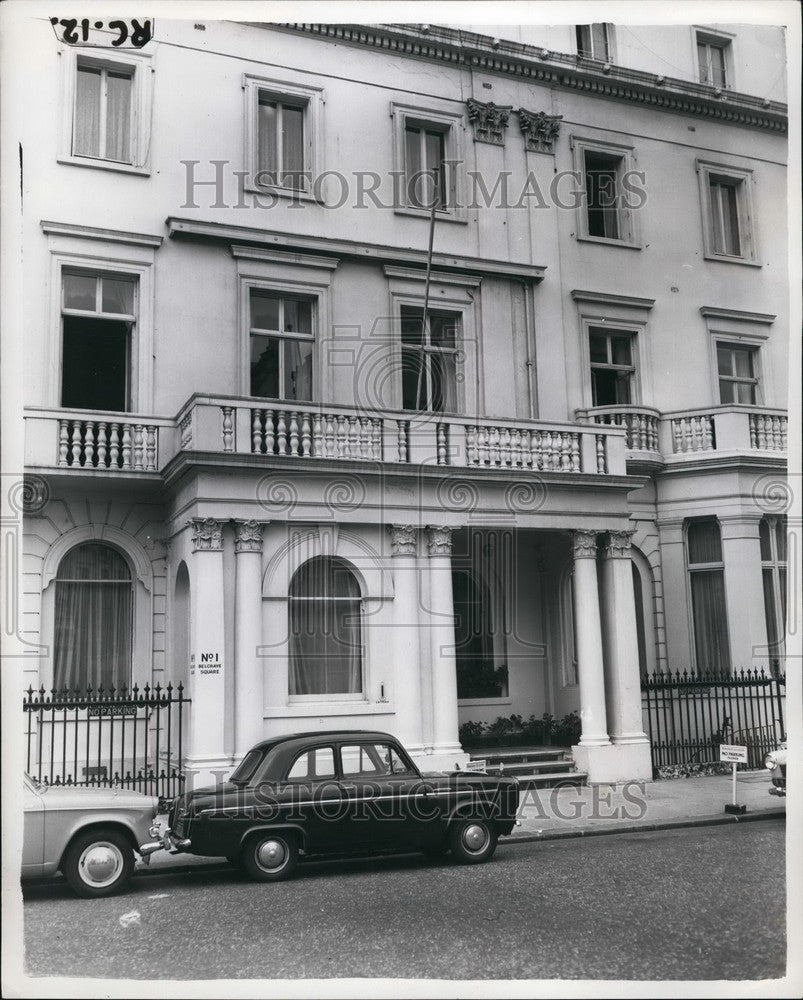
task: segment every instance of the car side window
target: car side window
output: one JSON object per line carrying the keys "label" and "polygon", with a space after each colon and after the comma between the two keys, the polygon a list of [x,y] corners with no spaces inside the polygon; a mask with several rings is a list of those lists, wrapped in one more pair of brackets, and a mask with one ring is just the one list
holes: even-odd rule
{"label": "car side window", "polygon": [[333,747],[321,747],[301,752],[296,758],[288,772],[286,781],[311,781],[334,777],[335,771],[334,751]]}
{"label": "car side window", "polygon": [[345,745],[341,747],[341,760],[344,777],[364,777],[369,778],[385,776],[393,774],[407,774],[412,772],[393,747],[386,744],[367,743],[355,745]]}

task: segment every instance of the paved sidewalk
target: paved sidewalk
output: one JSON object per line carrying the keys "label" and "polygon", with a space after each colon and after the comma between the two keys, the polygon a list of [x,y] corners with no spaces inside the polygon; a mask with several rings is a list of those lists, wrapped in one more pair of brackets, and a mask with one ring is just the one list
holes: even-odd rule
{"label": "paved sidewalk", "polygon": [[[503,843],[510,844],[560,838],[711,824],[743,822],[760,819],[782,819],[785,815],[785,800],[768,794],[771,783],[767,771],[745,772],[737,776],[737,803],[748,807],[745,816],[725,814],[725,804],[732,802],[732,779],[728,776],[708,776],[609,786],[569,787],[523,791],[519,815],[520,823]],[[152,857],[148,868],[138,861],[137,870],[153,872],[227,863],[224,858],[215,859],[158,851]],[[159,819],[166,827],[166,815]]]}

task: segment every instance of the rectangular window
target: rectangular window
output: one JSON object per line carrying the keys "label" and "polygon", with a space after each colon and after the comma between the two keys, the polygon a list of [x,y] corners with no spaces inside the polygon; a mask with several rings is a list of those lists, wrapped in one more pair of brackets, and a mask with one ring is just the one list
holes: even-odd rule
{"label": "rectangular window", "polygon": [[423,308],[402,305],[401,311],[402,395],[402,405],[405,410],[442,412],[457,412],[456,363],[460,322],[460,314],[441,310],[429,310],[424,324]]}
{"label": "rectangular window", "polygon": [[723,89],[727,86],[726,59],[726,51],[730,43],[723,39],[716,39],[697,33],[697,53],[699,82]]}
{"label": "rectangular window", "polygon": [[584,160],[585,174],[585,189],[589,235],[615,240],[620,238],[620,230],[618,214],[618,194],[622,164],[622,158],[588,150],[585,154]]}
{"label": "rectangular window", "polygon": [[633,334],[626,331],[610,330],[592,326],[589,330],[592,392],[592,406],[608,406],[620,404],[629,404],[635,401],[634,383],[636,370],[633,358]]}
{"label": "rectangular window", "polygon": [[581,25],[576,25],[576,39],[578,55],[585,58],[591,58],[606,62],[611,61],[610,26],[604,23]]}
{"label": "rectangular window", "polygon": [[72,152],[74,156],[94,157],[128,164],[132,163],[132,103],[134,72],[132,68],[121,66],[111,66],[79,60],[76,69],[76,81]]}
{"label": "rectangular window", "polygon": [[756,263],[751,204],[751,170],[697,161],[703,216],[705,255],[709,258],[745,263]]}
{"label": "rectangular window", "polygon": [[637,174],[634,149],[614,142],[585,139],[573,136],[571,140],[574,169],[582,178],[583,196],[577,203],[578,227],[577,238],[635,247],[639,247],[638,222],[638,209],[643,202],[643,174]]}
{"label": "rectangular window", "polygon": [[308,185],[303,172],[308,169],[305,154],[305,118],[306,102],[278,99],[264,92],[260,92],[258,101],[257,158],[257,183],[281,186],[304,191]]}
{"label": "rectangular window", "polygon": [[333,747],[326,746],[317,748],[302,752],[296,759],[288,772],[286,780],[297,782],[308,782],[335,777],[335,770],[334,751]]}
{"label": "rectangular window", "polygon": [[441,209],[446,206],[446,201],[445,130],[421,125],[408,124],[405,129],[405,187],[408,206],[431,209],[433,197],[436,207]]}
{"label": "rectangular window", "polygon": [[712,175],[709,179],[711,222],[714,252],[718,254],[737,256],[741,256],[741,243],[739,219],[739,186],[743,182],[729,178],[720,178]]}
{"label": "rectangular window", "polygon": [[313,303],[308,299],[289,297],[252,287],[250,294],[250,395],[268,398],[311,402],[313,398],[313,362],[314,358]]}
{"label": "rectangular window", "polygon": [[687,558],[690,586],[696,668],[698,675],[705,674],[722,675],[729,674],[731,669],[721,539],[719,524],[715,517],[688,522],[686,536]]}
{"label": "rectangular window", "polygon": [[756,394],[758,382],[755,362],[756,348],[717,342],[717,360],[720,396],[720,403],[757,404]]}
{"label": "rectangular window", "polygon": [[136,319],[136,278],[120,275],[102,275],[64,270],[62,277],[62,352],[60,405],[69,408],[125,412],[130,406],[129,374],[131,362],[132,337]]}

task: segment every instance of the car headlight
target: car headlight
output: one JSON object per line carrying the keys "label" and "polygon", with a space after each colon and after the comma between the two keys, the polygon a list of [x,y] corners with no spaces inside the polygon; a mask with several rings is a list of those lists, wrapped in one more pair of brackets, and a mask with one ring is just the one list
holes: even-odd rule
{"label": "car headlight", "polygon": [[771,771],[775,769],[778,765],[772,753],[770,753],[765,756],[764,761],[764,767]]}

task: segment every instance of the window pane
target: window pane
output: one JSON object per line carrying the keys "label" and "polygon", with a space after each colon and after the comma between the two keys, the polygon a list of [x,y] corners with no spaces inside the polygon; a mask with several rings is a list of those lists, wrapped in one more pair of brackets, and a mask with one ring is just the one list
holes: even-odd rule
{"label": "window pane", "polygon": [[615,405],[619,402],[618,373],[609,369],[597,368],[592,370],[591,376],[592,380],[592,405],[597,406],[606,406]]}
{"label": "window pane", "polygon": [[760,542],[761,560],[767,562],[772,561],[772,551],[770,535],[770,525],[766,517],[760,520],[759,527]]}
{"label": "window pane", "polygon": [[784,563],[787,561],[787,526],[786,515],[777,519],[775,527],[776,549],[778,561]]}
{"label": "window pane", "polygon": [[278,331],[279,327],[279,297],[255,291],[251,291],[251,328]]}
{"label": "window pane", "polygon": [[[444,190],[445,178],[443,165],[444,153],[444,137],[442,133],[427,131],[425,135],[426,170],[431,174],[427,178],[424,190],[424,200],[427,205],[431,205],[431,201],[434,191],[437,205],[444,205]],[[435,187],[436,179],[433,173],[437,169],[437,187]]]}
{"label": "window pane", "polygon": [[591,56],[590,25],[576,25],[576,39],[578,54]]}
{"label": "window pane", "polygon": [[101,281],[102,287],[102,312],[128,315],[134,315],[134,296],[135,280],[131,279],[103,277]]}
{"label": "window pane", "polygon": [[712,45],[709,46],[712,78],[710,82],[715,86],[720,87],[725,87],[726,83],[725,68],[725,58],[724,47]]}
{"label": "window pane", "polygon": [[87,318],[67,315],[63,317],[61,407],[122,412],[128,410],[128,374],[130,333],[132,324],[128,322]]}
{"label": "window pane", "polygon": [[417,310],[406,307],[402,307],[401,312],[401,338],[403,344],[421,344],[423,340],[422,322],[423,316],[422,310]]}
{"label": "window pane", "polygon": [[433,314],[429,314],[430,336],[430,341],[434,345],[452,348],[455,346],[457,325],[457,317],[453,315]]}
{"label": "window pane", "polygon": [[724,404],[736,402],[736,396],[735,383],[728,380],[719,379],[720,397],[720,402]]}
{"label": "window pane", "polygon": [[631,365],[630,337],[612,337],[612,359],[614,364],[619,365]]}
{"label": "window pane", "polygon": [[283,342],[285,367],[285,381],[283,398],[295,400],[308,401],[312,400],[312,368],[313,346],[311,341],[301,341],[289,339]]}
{"label": "window pane", "polygon": [[426,408],[426,381],[423,366],[423,355],[420,350],[402,349],[402,403],[403,409],[417,411]]}
{"label": "window pane", "polygon": [[755,404],[755,385],[748,383],[731,383],[734,387],[736,397],[735,402],[742,404]]}
{"label": "window pane", "polygon": [[725,674],[730,672],[730,660],[727,615],[725,602],[724,577],[722,569],[708,572],[695,572],[691,574],[691,590],[697,672],[704,673]]}
{"label": "window pane", "polygon": [[438,412],[454,412],[456,408],[455,375],[455,360],[453,354],[430,354],[431,397],[429,403],[429,409]]}
{"label": "window pane", "polygon": [[740,377],[744,377],[753,378],[752,352],[750,350],[738,349],[732,352],[735,365],[735,374]]}
{"label": "window pane", "polygon": [[279,398],[279,340],[257,335],[252,335],[250,347],[250,395],[276,399]]}
{"label": "window pane", "polygon": [[619,239],[619,231],[617,205],[617,176],[619,163],[617,159],[586,151],[585,156],[585,186],[588,227],[589,235],[614,239]]}
{"label": "window pane", "polygon": [[282,168],[284,172],[282,183],[286,186],[298,189],[304,188],[304,180],[302,173],[304,169],[303,109],[291,106],[283,105],[282,112],[283,160]]}
{"label": "window pane", "polygon": [[593,54],[594,58],[607,61],[609,58],[609,54],[607,36],[607,32],[605,24],[592,24],[591,29]]}
{"label": "window pane", "polygon": [[771,648],[775,647],[781,635],[774,594],[774,571],[766,567],[762,572],[765,618],[768,643]]}
{"label": "window pane", "polygon": [[87,543],[78,546],[69,551],[60,562],[57,573],[58,580],[127,581],[131,579],[131,571],[126,561],[120,553],[107,545],[99,543]]}
{"label": "window pane", "polygon": [[341,759],[344,775],[369,777],[386,776],[393,773],[391,751],[387,745],[379,744],[366,744],[362,745],[345,746],[341,747]]}
{"label": "window pane", "polygon": [[277,163],[277,107],[275,102],[260,100],[258,107],[258,155],[257,164],[258,170],[267,172],[270,176],[259,179],[276,183]]}
{"label": "window pane", "polygon": [[732,349],[725,345],[719,344],[717,347],[717,355],[718,373],[721,375],[733,375],[733,370]]}
{"label": "window pane", "polygon": [[722,561],[720,528],[716,519],[689,522],[687,537],[688,551],[689,564],[717,563]]}
{"label": "window pane", "polygon": [[421,172],[423,168],[421,162],[421,130],[417,128],[407,127],[405,131],[405,163],[407,190],[407,201],[409,205],[416,207],[422,207],[424,203],[425,188]]}
{"label": "window pane", "polygon": [[132,76],[107,72],[106,141],[105,155],[109,159],[121,162],[131,162],[130,148],[131,142],[131,108]]}
{"label": "window pane", "polygon": [[287,780],[312,780],[331,777],[335,774],[334,757],[334,750],[330,747],[322,747],[302,753],[296,760],[288,773]]}
{"label": "window pane", "polygon": [[284,299],[284,330],[288,332],[294,332],[312,334],[311,302],[303,300]]}
{"label": "window pane", "polygon": [[91,276],[64,273],[63,278],[63,286],[64,308],[95,312],[97,308],[96,301],[97,277]]}
{"label": "window pane", "polygon": [[100,156],[100,111],[102,78],[101,71],[97,68],[78,65],[76,77],[76,98],[73,143],[73,153],[77,155]]}
{"label": "window pane", "polygon": [[697,47],[698,58],[699,76],[700,82],[705,83],[709,82],[708,59],[708,50],[706,45],[698,42]]}
{"label": "window pane", "polygon": [[607,353],[607,336],[592,333],[590,339],[590,353],[592,362],[603,363],[607,363],[609,359]]}

